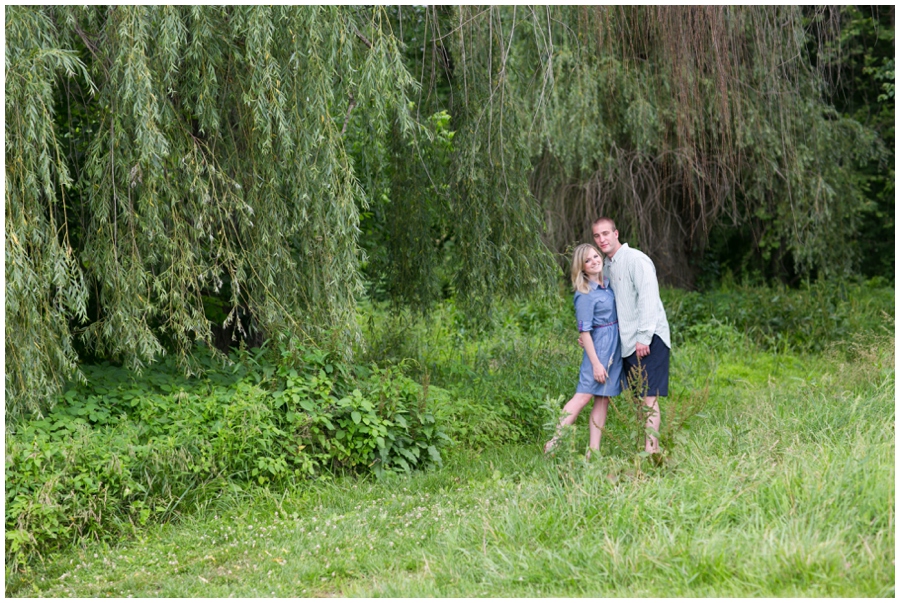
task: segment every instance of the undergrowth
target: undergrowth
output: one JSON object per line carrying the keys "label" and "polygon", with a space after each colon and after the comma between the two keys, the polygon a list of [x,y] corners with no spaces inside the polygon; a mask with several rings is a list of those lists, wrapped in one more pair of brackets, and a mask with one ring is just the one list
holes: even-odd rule
{"label": "undergrowth", "polygon": [[[734,329],[719,326],[717,332],[737,347],[712,349],[703,341],[686,341],[679,356],[694,359],[697,373],[719,367],[709,379],[709,397],[702,416],[688,419],[672,454],[662,466],[638,461],[627,420],[610,417],[607,425],[625,439],[624,449],[607,437],[588,463],[583,456],[584,430],[570,441],[572,450],[549,459],[533,444],[496,446],[479,453],[459,446],[448,452],[443,468],[374,480],[346,477],[312,482],[287,490],[258,488],[250,499],[223,511],[197,513],[179,524],[151,527],[132,543],[90,543],[15,574],[6,594],[51,597],[315,597],[894,597],[894,340],[886,335],[835,345],[822,355],[790,357],[755,348]],[[740,376],[727,368],[742,365]]]}
{"label": "undergrowth", "polygon": [[[301,492],[342,474],[384,478],[439,466],[444,459],[486,453],[505,445],[524,445],[537,452],[575,383],[581,351],[577,344],[569,295],[554,302],[509,302],[481,322],[447,301],[425,316],[368,306],[361,313],[366,346],[355,351],[356,364],[351,365],[323,350],[293,346],[275,350],[236,353],[226,366],[198,351],[198,360],[206,365],[202,377],[186,378],[168,360],[137,375],[111,365],[81,367],[88,383],[69,385],[46,418],[6,426],[6,564],[9,578],[72,544],[140,535],[151,526],[205,511],[217,512],[271,490]],[[894,361],[882,352],[893,331],[893,290],[819,284],[796,291],[777,288],[727,288],[706,294],[667,290],[662,291],[674,338],[670,395],[662,400],[661,445],[666,452],[665,471],[674,471],[697,456],[697,435],[711,419],[719,422],[712,444],[739,455],[754,429],[765,430],[747,405],[785,412],[767,400],[742,400],[743,391],[804,376],[806,390],[847,392],[848,403],[861,410],[867,402],[852,396],[871,387],[872,371],[892,374]],[[643,427],[624,398],[615,398],[611,407],[599,457],[635,478],[651,468],[639,455]],[[567,475],[584,463],[587,412],[573,427],[568,456],[560,455],[553,466]],[[810,417],[824,437],[851,419],[847,413],[826,412]],[[837,371],[809,371],[811,353]],[[788,454],[781,439],[775,449]]]}
{"label": "undergrowth", "polygon": [[[566,293],[551,301],[507,301],[485,320],[477,320],[449,300],[425,316],[408,311],[389,311],[388,307],[366,307],[361,314],[367,347],[361,355],[372,361],[414,359],[415,379],[425,378],[445,395],[449,408],[440,405],[451,438],[470,449],[481,450],[504,443],[538,443],[546,435],[544,425],[552,419],[547,408],[557,407],[555,415],[573,392],[582,351],[577,344],[570,294]],[[796,289],[728,284],[708,293],[666,289],[661,291],[673,337],[670,395],[660,401],[664,419],[660,436],[664,448],[676,446],[682,426],[710,403],[710,387],[714,378],[735,382],[755,378],[735,352],[770,351],[771,374],[778,375],[780,364],[794,363],[799,355],[824,352],[855,338],[893,335],[894,289],[855,284],[819,282]],[[635,410],[616,398],[609,412],[621,419]],[[628,421],[631,440],[643,438],[643,427]]]}
{"label": "undergrowth", "polygon": [[762,349],[796,353],[821,352],[831,344],[847,340],[858,333],[893,334],[894,288],[841,281],[820,281],[813,283],[804,283],[800,288],[792,289],[784,285],[756,286],[725,283],[715,290],[704,292],[665,289],[661,291],[675,345],[691,339],[691,328],[717,322],[729,324]]}
{"label": "undergrowth", "polygon": [[207,370],[202,378],[187,379],[168,361],[140,375],[109,365],[84,367],[87,384],[71,384],[46,417],[12,427],[6,437],[6,563],[11,570],[33,555],[43,555],[69,543],[128,534],[149,523],[165,522],[184,512],[211,504],[220,494],[253,486],[290,485],[326,475],[362,471],[382,475],[432,467],[442,463],[440,450],[448,439],[436,421],[426,388],[402,374],[401,366],[350,366],[326,351],[293,347],[281,348],[279,357],[261,350],[236,354],[229,365],[221,365],[198,349],[198,353]]}

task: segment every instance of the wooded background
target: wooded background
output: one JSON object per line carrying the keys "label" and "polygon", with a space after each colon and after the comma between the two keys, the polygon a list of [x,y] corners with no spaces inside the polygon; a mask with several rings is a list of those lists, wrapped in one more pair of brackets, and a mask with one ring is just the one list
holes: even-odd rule
{"label": "wooded background", "polygon": [[727,276],[798,283],[801,279],[879,277],[894,281],[894,78],[893,7],[259,7],[6,7],[6,413],[38,413],[84,360],[107,359],[140,368],[167,352],[185,359],[197,341],[226,346],[235,334],[251,343],[290,335],[332,346],[359,338],[355,307],[364,296],[424,309],[448,295],[482,312],[497,297],[554,293],[569,246],[589,238],[589,222],[601,214],[616,218],[622,239],[650,254],[665,285],[703,288]]}

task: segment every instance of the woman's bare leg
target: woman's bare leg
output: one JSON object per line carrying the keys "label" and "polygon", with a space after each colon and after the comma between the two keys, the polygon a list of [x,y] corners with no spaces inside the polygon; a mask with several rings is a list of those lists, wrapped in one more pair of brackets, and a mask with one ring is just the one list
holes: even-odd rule
{"label": "woman's bare leg", "polygon": [[593,450],[599,450],[600,442],[604,425],[607,417],[609,402],[609,397],[603,396],[595,396],[595,401],[590,415],[589,430],[589,447]]}
{"label": "woman's bare leg", "polygon": [[582,409],[590,402],[593,397],[590,393],[576,393],[566,404],[563,408],[564,415],[560,421],[556,435],[546,443],[544,449],[545,453],[550,451],[555,445],[559,437],[560,432],[563,427],[574,423]]}

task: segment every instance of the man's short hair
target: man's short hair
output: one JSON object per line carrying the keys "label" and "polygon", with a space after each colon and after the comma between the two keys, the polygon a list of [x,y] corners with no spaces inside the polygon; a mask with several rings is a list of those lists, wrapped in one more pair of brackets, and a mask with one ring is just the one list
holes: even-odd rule
{"label": "man's short hair", "polygon": [[613,231],[617,230],[614,220],[608,217],[603,216],[597,219],[592,223],[592,227],[600,222],[608,222],[611,224],[612,228]]}

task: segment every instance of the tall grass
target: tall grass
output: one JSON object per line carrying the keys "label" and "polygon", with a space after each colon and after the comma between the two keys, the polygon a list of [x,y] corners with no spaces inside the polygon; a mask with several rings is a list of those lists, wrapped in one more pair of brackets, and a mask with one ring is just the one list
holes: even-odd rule
{"label": "tall grass", "polygon": [[[426,317],[408,311],[392,312],[371,307],[361,315],[367,346],[359,356],[377,362],[414,358],[419,380],[425,379],[446,397],[442,415],[449,432],[461,446],[481,450],[504,443],[538,442],[546,436],[544,425],[553,421],[564,402],[573,392],[582,350],[577,346],[570,295],[565,294],[549,302],[509,302],[486,320],[477,321],[447,301]],[[854,284],[821,282],[791,290],[782,286],[760,287],[730,284],[706,293],[664,289],[662,293],[673,333],[671,395],[662,401],[662,443],[674,447],[683,422],[717,399],[710,399],[711,378],[731,383],[778,377],[806,354],[832,353],[852,345],[855,337],[889,337],[893,332],[893,289]],[[751,371],[741,355],[756,350],[771,351],[766,367]],[[633,411],[621,402],[610,410],[621,419]],[[637,420],[628,429],[643,430]],[[611,427],[611,437],[622,437]],[[586,426],[586,418],[579,418],[579,425]]]}
{"label": "tall grass", "polygon": [[[448,313],[447,320],[426,325],[411,319],[403,329],[385,326],[381,337],[373,337],[369,353],[387,359],[393,354],[414,356],[447,407],[465,399],[471,423],[455,431],[457,442],[440,469],[380,480],[362,477],[326,479],[292,487],[256,488],[251,501],[185,516],[180,524],[146,528],[134,541],[115,546],[96,542],[25,567],[7,578],[7,594],[57,596],[873,596],[894,596],[894,342],[892,336],[867,330],[840,341],[823,342],[822,351],[770,349],[728,321],[709,320],[688,325],[673,355],[672,391],[663,406],[665,462],[659,467],[636,456],[629,408],[616,399],[598,455],[585,462],[586,424],[579,421],[570,447],[550,459],[539,451],[547,399],[569,394],[580,353],[572,336],[553,325],[553,312],[528,327],[515,320],[465,336],[465,320]],[[457,407],[436,410],[449,430]],[[389,354],[387,333],[400,334]],[[505,444],[491,444],[491,428]]]}

